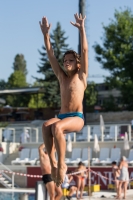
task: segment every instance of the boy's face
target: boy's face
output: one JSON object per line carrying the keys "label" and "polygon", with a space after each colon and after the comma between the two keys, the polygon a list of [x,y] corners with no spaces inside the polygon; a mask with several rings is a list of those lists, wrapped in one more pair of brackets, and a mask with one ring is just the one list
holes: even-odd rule
{"label": "boy's face", "polygon": [[77,62],[73,54],[66,54],[64,60],[63,64],[66,72],[75,71],[77,68],[78,70],[77,63]]}

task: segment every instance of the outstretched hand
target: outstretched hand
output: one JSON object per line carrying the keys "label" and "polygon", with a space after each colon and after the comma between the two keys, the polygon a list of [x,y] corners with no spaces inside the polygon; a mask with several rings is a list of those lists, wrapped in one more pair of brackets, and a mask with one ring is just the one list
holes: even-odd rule
{"label": "outstretched hand", "polygon": [[83,17],[81,14],[79,16],[77,13],[75,14],[74,15],[76,22],[77,23],[70,22],[71,24],[79,29],[82,29],[84,27],[84,23],[86,16]]}
{"label": "outstretched hand", "polygon": [[42,18],[42,22],[39,21],[40,27],[41,29],[43,34],[45,34],[49,32],[51,25],[52,24],[49,24],[47,19],[48,18],[44,17]]}

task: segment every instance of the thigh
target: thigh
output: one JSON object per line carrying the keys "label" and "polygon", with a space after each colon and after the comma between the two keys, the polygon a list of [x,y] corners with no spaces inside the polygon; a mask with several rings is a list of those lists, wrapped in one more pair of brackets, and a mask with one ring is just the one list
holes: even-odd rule
{"label": "thigh", "polygon": [[50,181],[52,182],[48,182],[46,185],[46,189],[47,188],[49,194],[52,194],[56,192],[54,192],[55,190],[55,185],[54,181]]}
{"label": "thigh", "polygon": [[58,119],[59,118],[52,118],[43,123],[44,126],[46,127],[50,126],[55,123],[62,120]]}
{"label": "thigh", "polygon": [[77,132],[81,130],[83,128],[84,124],[84,120],[82,118],[78,117],[68,117],[66,118],[61,120],[57,122],[56,121],[56,126],[58,126],[62,131],[66,133],[71,132]]}
{"label": "thigh", "polygon": [[43,123],[42,128],[42,132],[46,134],[46,135],[51,133],[52,134],[51,126],[57,122],[61,120],[57,118],[53,118],[49,120],[47,120],[47,121]]}
{"label": "thigh", "polygon": [[81,182],[81,187],[84,187],[85,185],[85,179],[82,179]]}
{"label": "thigh", "polygon": [[76,184],[79,188],[81,185],[81,177],[79,177],[81,176],[77,177],[76,182]]}
{"label": "thigh", "polygon": [[62,193],[62,191],[61,187],[57,187],[55,184],[55,190],[57,194]]}

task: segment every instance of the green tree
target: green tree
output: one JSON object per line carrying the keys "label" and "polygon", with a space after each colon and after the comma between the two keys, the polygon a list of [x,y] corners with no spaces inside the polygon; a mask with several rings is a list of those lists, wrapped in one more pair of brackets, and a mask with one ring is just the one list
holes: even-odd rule
{"label": "green tree", "polygon": [[6,80],[0,79],[0,90],[5,89],[7,86],[7,82],[4,81]]}
{"label": "green tree", "polygon": [[[47,106],[53,107],[55,108],[60,106],[60,92],[59,83],[52,69],[47,55],[46,49],[43,45],[42,50],[44,51],[39,51],[39,52],[41,56],[41,61],[40,65],[38,65],[39,68],[38,73],[42,73],[44,76],[44,78],[40,79],[38,79],[36,80],[44,84],[45,91],[44,98],[43,96],[45,103],[46,101]],[[52,34],[50,34],[51,42],[54,52],[55,55],[61,67],[62,67],[62,59],[63,55],[68,48],[68,44],[65,43],[67,37],[65,37],[65,33],[61,28],[61,26],[59,22],[58,22],[56,27]]]}
{"label": "green tree", "polygon": [[[26,87],[29,85],[26,82],[26,78],[25,74],[21,71],[14,71],[14,73],[12,73],[8,79],[8,87],[9,89],[14,88],[19,88]],[[11,94],[13,95],[8,95],[6,99],[7,100],[7,104],[12,105],[10,106],[19,107],[17,106],[23,107],[28,106],[28,104],[30,100],[30,94],[25,94],[27,95],[21,94]]]}
{"label": "green tree", "polygon": [[13,68],[14,71],[20,71],[24,73],[26,75],[27,75],[26,62],[24,58],[24,55],[22,54],[17,54],[14,59]]}
{"label": "green tree", "polygon": [[111,94],[110,97],[108,99],[104,99],[102,107],[103,107],[105,111],[113,111],[111,110],[116,111],[118,110],[118,109],[117,105],[113,96]]}
{"label": "green tree", "polygon": [[[40,93],[36,94],[32,94],[28,105],[29,108],[43,108],[47,107],[47,105],[43,98],[44,94],[43,93]],[[32,86],[35,87],[43,87],[43,83],[38,83],[40,82],[35,81]]]}
{"label": "green tree", "polygon": [[103,41],[103,45],[96,44],[94,45],[94,49],[97,55],[96,54],[96,59],[101,65],[103,69],[109,70],[110,74],[110,77],[108,77],[104,80],[110,85],[110,89],[111,88],[117,87],[121,91],[123,103],[124,104],[132,105],[133,93],[133,41],[133,15],[130,9],[126,8],[123,12],[122,10],[118,11],[116,10],[114,14],[114,20],[111,20],[108,26],[103,26],[104,31],[104,35],[102,39]]}
{"label": "green tree", "polygon": [[21,71],[14,71],[14,73],[12,73],[8,79],[8,87],[11,88],[18,88],[27,87],[28,85],[26,82],[26,78],[24,73]]}
{"label": "green tree", "polygon": [[97,95],[96,84],[94,82],[90,82],[87,84],[87,88],[85,92],[86,98],[86,104],[87,108],[88,108],[95,105],[97,101]]}

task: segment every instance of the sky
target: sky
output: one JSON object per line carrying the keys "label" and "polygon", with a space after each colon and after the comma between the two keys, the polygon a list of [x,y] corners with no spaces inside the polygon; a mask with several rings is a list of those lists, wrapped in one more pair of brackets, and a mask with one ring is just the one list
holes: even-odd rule
{"label": "sky", "polygon": [[[23,54],[26,60],[28,73],[27,78],[27,82],[31,84],[35,81],[33,77],[42,77],[41,73],[37,73],[39,62],[40,64],[40,55],[38,51],[42,49],[43,44],[43,36],[39,26],[39,22],[43,16],[47,17],[49,22],[52,24],[51,31],[56,27],[57,22],[60,22],[62,28],[65,32],[65,34],[68,38],[66,42],[72,49],[78,52],[78,35],[79,37],[78,29],[71,25],[69,21],[74,21],[74,14],[79,11],[78,4],[79,6],[79,0],[18,0],[1,0],[0,3],[0,79],[8,80],[8,78],[13,71],[13,65],[14,59],[17,54]],[[103,25],[108,25],[110,21],[109,19],[114,19],[114,11],[121,8],[124,10],[126,6],[133,11],[133,0],[86,0],[86,28],[87,36],[89,47],[89,75],[88,80],[93,81],[97,83],[101,83],[104,79],[102,78],[103,74],[105,76],[109,75],[109,72],[102,69],[100,65],[95,59],[96,55],[92,46],[96,43],[102,44],[101,38],[103,35]],[[100,78],[97,78],[97,75],[100,75]]]}

